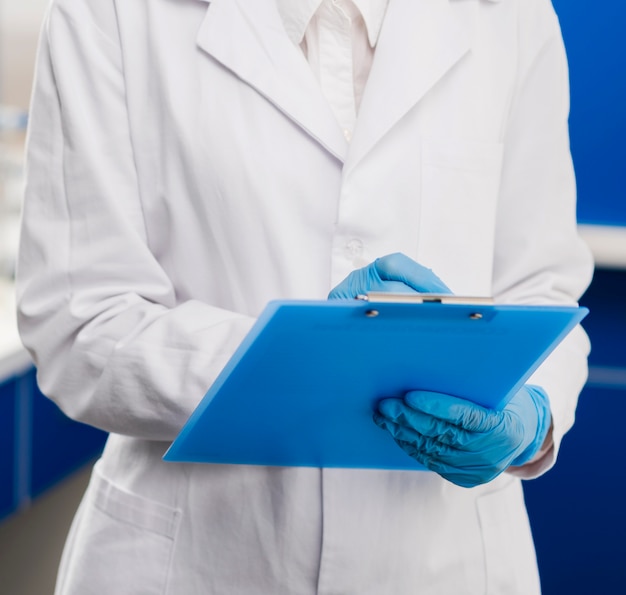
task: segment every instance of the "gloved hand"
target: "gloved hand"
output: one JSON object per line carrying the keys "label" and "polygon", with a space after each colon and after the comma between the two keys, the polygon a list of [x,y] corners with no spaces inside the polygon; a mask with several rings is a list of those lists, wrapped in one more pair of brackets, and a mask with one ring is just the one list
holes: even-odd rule
{"label": "gloved hand", "polygon": [[376,259],[373,263],[352,272],[338,285],[329,294],[328,299],[355,298],[359,295],[366,294],[370,291],[409,293],[421,292],[430,293],[451,293],[447,286],[429,269],[419,264],[401,253],[395,253]]}
{"label": "gloved hand", "polygon": [[399,445],[410,455],[426,467],[459,486],[470,487],[491,481],[511,465],[521,465],[531,460],[542,446],[550,427],[551,417],[548,398],[540,387],[525,385],[511,400],[502,411],[487,409],[466,400],[449,395],[424,391],[414,391],[407,393],[403,399],[393,398],[380,400],[374,419],[376,424],[389,431]]}

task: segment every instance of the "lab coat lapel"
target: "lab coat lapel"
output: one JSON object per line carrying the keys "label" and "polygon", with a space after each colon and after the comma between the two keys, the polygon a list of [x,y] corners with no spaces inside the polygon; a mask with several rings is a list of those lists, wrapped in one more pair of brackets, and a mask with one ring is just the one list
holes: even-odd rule
{"label": "lab coat lapel", "polygon": [[303,54],[288,38],[273,0],[210,0],[210,6],[197,36],[197,43],[200,48],[246,83],[254,88],[340,160],[344,160],[347,149],[347,143],[328,103],[323,96],[319,86]]}
{"label": "lab coat lapel", "polygon": [[452,10],[450,4],[456,0],[390,0],[377,45],[374,60],[362,101],[358,118],[345,168],[346,172],[358,163],[389,130],[415,105],[425,96],[428,92],[470,49],[473,18],[472,3],[465,3],[461,10]]}

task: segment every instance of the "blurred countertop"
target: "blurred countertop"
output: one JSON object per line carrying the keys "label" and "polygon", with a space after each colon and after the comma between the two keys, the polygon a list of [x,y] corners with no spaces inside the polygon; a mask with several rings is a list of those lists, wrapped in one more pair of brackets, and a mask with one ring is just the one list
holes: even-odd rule
{"label": "blurred countertop", "polygon": [[15,375],[20,374],[32,365],[30,356],[22,345],[18,334],[16,318],[14,284],[7,280],[0,279],[0,383]]}
{"label": "blurred countertop", "polygon": [[581,235],[592,251],[597,268],[601,268],[626,269],[626,227],[617,226],[580,224],[579,229]]}

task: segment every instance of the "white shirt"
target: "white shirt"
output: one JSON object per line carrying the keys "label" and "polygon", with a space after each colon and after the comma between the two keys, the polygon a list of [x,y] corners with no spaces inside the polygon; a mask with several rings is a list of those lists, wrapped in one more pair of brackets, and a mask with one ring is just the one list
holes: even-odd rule
{"label": "white shirt", "polygon": [[373,61],[374,51],[389,0],[305,0],[295,2],[291,0],[275,0],[288,35],[293,42],[301,48],[321,86],[322,92],[329,102],[347,141],[351,138],[364,89]]}

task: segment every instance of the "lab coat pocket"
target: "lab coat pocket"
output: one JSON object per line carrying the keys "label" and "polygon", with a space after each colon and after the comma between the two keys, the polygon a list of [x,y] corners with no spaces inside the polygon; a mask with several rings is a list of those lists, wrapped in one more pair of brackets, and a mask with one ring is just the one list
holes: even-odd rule
{"label": "lab coat pocket", "polygon": [[170,565],[176,535],[180,519],[180,511],[121,489],[101,475],[96,466],[88,489],[82,503],[64,553],[57,595],[81,595],[85,593],[127,595],[162,595],[166,592]]}
{"label": "lab coat pocket", "polygon": [[490,295],[491,287],[496,215],[503,150],[503,145],[498,143],[471,142],[452,139],[423,139],[421,146],[421,191],[418,248],[418,258],[422,264],[431,268],[456,293],[468,295]]}
{"label": "lab coat pocket", "polygon": [[486,564],[486,595],[539,595],[540,589],[535,552],[528,518],[525,506],[522,486],[520,480],[504,474],[497,480],[502,486],[481,496],[476,500],[481,527]]}

